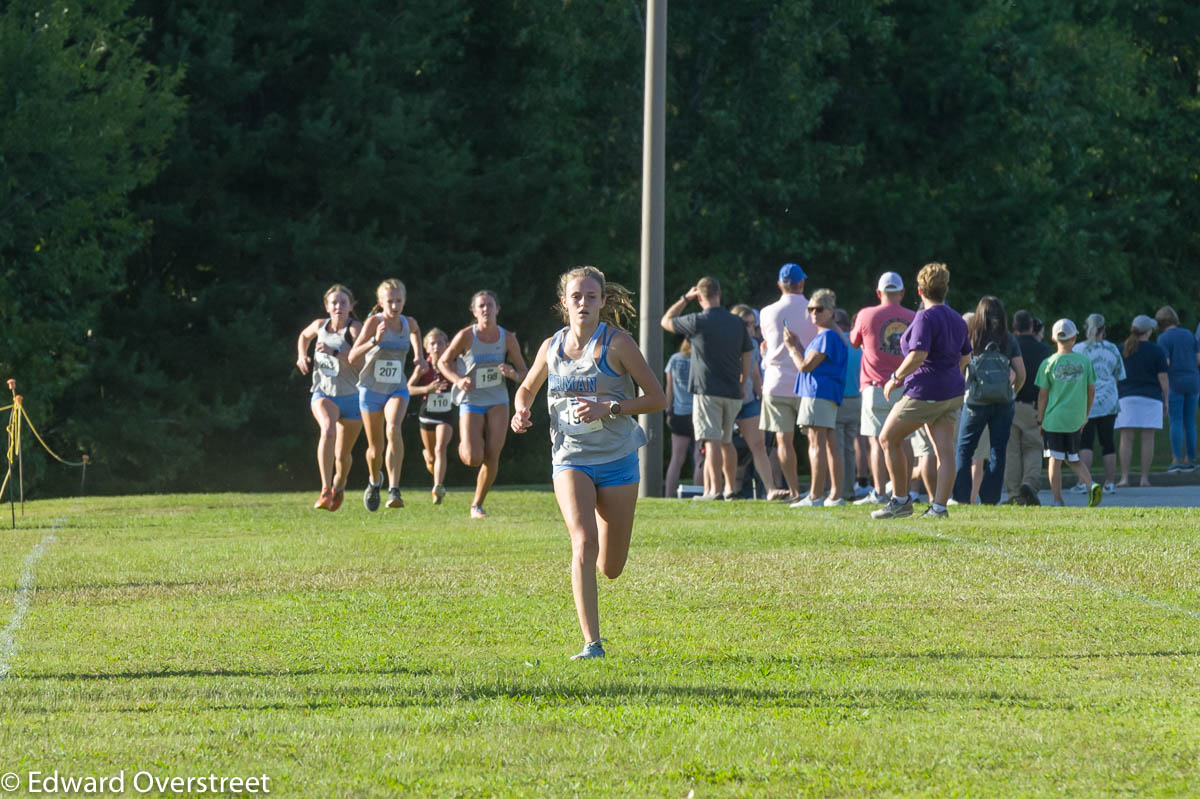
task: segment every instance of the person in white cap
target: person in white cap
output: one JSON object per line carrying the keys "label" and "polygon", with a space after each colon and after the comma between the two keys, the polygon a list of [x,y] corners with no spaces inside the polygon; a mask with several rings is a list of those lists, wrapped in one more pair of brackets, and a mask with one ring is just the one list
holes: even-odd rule
{"label": "person in white cap", "polygon": [[[876,292],[880,304],[859,309],[849,335],[850,345],[863,351],[858,379],[861,392],[860,433],[870,439],[870,468],[873,484],[867,496],[855,504],[885,504],[888,498],[885,484],[888,479],[887,467],[878,437],[892,407],[899,398],[887,399],[882,388],[903,361],[900,339],[915,317],[915,312],[901,305],[904,295],[904,283],[899,273],[888,271],[879,277]],[[906,440],[904,447],[909,464],[913,461],[912,448]]]}
{"label": "person in white cap", "polygon": [[1131,331],[1122,349],[1126,378],[1118,382],[1119,410],[1114,426],[1120,436],[1118,448],[1120,462],[1121,478],[1116,486],[1129,487],[1129,473],[1131,468],[1134,433],[1141,430],[1141,466],[1140,487],[1150,487],[1148,472],[1153,459],[1156,431],[1162,428],[1164,414],[1168,404],[1168,364],[1165,352],[1158,344],[1148,339],[1157,326],[1155,320],[1145,315],[1138,315],[1131,321]]}
{"label": "person in white cap", "polygon": [[797,472],[798,458],[794,444],[800,400],[795,390],[798,373],[784,340],[784,330],[790,330],[796,337],[802,352],[817,334],[816,325],[806,317],[808,301],[804,293],[806,274],[798,264],[786,263],[779,270],[777,284],[781,295],[779,300],[760,309],[760,328],[763,339],[763,390],[760,428],[775,433],[781,474],[787,487],[785,492],[770,492],[768,498],[796,501],[800,496]]}
{"label": "person in white cap", "polygon": [[1102,485],[1093,481],[1089,469],[1079,458],[1079,433],[1086,422],[1094,400],[1096,376],[1090,358],[1072,351],[1078,334],[1073,321],[1064,318],[1056,321],[1052,328],[1052,336],[1058,350],[1040,365],[1035,381],[1039,389],[1037,417],[1042,428],[1046,455],[1049,459],[1049,477],[1055,506],[1065,505],[1062,495],[1062,463],[1066,462],[1082,483],[1088,486],[1089,507],[1099,505],[1102,495]]}

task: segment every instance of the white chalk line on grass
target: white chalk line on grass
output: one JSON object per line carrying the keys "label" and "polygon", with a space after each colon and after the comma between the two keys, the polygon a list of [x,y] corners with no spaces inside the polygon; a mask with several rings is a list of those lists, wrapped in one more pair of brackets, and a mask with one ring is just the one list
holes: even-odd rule
{"label": "white chalk line on grass", "polygon": [[1017,554],[997,545],[945,534],[926,528],[919,528],[908,524],[908,529],[961,545],[977,548],[1038,570],[1062,582],[1080,587],[1094,592],[1132,601],[1170,613],[1177,614],[1200,620],[1200,612],[1130,591],[1109,586],[1095,580],[1066,572],[1042,561]]}
{"label": "white chalk line on grass", "polygon": [[26,555],[13,600],[13,613],[8,625],[0,634],[0,679],[8,677],[16,654],[16,637],[28,613],[32,598],[35,592],[34,567],[47,550],[57,539],[54,533],[62,527],[66,520],[65,515],[54,522],[49,533]]}

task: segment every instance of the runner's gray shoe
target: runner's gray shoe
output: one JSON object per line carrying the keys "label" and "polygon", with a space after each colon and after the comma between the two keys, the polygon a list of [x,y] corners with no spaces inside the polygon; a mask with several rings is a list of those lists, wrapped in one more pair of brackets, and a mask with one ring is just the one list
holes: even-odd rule
{"label": "runner's gray shoe", "polygon": [[380,485],[373,485],[369,483],[363,495],[363,502],[364,506],[367,510],[372,512],[377,511],[380,505]]}
{"label": "runner's gray shoe", "polygon": [[590,659],[604,658],[605,654],[600,641],[594,641],[586,644],[583,650],[570,658],[572,661]]}

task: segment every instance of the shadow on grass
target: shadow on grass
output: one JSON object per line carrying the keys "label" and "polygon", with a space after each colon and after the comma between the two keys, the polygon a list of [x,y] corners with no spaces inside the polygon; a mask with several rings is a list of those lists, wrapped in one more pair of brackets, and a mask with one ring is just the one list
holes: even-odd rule
{"label": "shadow on grass", "polygon": [[261,678],[319,676],[373,675],[384,676],[413,676],[418,677],[433,676],[444,673],[428,668],[413,668],[398,665],[377,668],[333,669],[312,668],[291,670],[283,669],[196,669],[145,671],[54,673],[23,674],[12,678],[17,680],[90,681],[143,680],[187,678]]}

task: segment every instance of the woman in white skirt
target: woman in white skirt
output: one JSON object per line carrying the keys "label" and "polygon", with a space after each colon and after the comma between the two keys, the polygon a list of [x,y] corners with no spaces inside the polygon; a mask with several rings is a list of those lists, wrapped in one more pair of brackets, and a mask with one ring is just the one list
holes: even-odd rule
{"label": "woman in white skirt", "polygon": [[1141,464],[1140,487],[1151,486],[1148,475],[1153,456],[1156,431],[1162,428],[1168,393],[1168,366],[1165,353],[1159,345],[1148,339],[1157,326],[1153,318],[1139,314],[1132,321],[1130,334],[1124,344],[1122,351],[1126,377],[1118,383],[1119,410],[1114,426],[1120,433],[1119,450],[1121,478],[1117,486],[1128,487],[1132,457],[1134,432],[1141,431]]}

